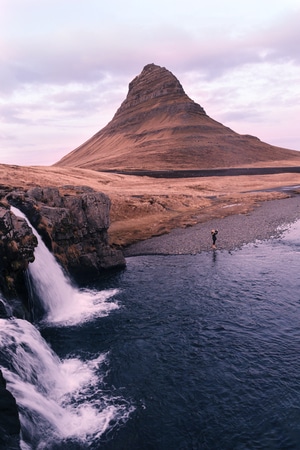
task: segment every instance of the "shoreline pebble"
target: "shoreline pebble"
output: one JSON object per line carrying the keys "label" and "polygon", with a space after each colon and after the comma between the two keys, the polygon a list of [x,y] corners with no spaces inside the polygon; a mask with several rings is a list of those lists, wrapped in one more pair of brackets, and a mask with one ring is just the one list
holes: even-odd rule
{"label": "shoreline pebble", "polygon": [[164,255],[187,254],[196,254],[205,251],[210,251],[212,243],[211,236],[211,229],[218,229],[217,249],[231,251],[241,247],[246,244],[278,237],[296,221],[300,219],[300,195],[296,195],[285,199],[273,200],[263,202],[251,212],[246,214],[231,215],[220,219],[213,219],[206,222],[197,224],[191,227],[174,229],[170,233],[135,243],[124,249],[124,257],[146,255]]}

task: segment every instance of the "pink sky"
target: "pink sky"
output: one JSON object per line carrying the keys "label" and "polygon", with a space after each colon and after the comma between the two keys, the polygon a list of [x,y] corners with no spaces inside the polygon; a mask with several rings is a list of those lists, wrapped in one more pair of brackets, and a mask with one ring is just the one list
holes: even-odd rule
{"label": "pink sky", "polygon": [[75,0],[0,0],[0,23],[1,29],[0,52],[0,163],[27,165],[50,165],[85,141],[108,123],[127,94],[129,82],[150,62],[166,67],[179,79],[189,97],[203,106],[209,116],[241,134],[252,134],[271,144],[300,150],[300,135],[298,121],[300,113],[300,52],[300,8],[298,0],[234,1],[212,0],[208,2],[192,0],[180,1],[173,0],[141,2],[136,0],[103,2]]}

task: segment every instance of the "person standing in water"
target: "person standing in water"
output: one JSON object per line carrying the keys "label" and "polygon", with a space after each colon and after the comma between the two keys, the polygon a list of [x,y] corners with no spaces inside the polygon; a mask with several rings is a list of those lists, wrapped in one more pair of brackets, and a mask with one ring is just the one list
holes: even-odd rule
{"label": "person standing in water", "polygon": [[212,229],[211,232],[212,240],[213,244],[212,242],[212,248],[215,249],[216,247],[216,243],[218,231],[217,229]]}

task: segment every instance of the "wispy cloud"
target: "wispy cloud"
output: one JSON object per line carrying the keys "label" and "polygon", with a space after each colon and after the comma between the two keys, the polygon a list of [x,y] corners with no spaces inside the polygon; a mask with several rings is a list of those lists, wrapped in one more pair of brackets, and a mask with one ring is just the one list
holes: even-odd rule
{"label": "wispy cloud", "polygon": [[[300,136],[295,132],[291,133],[291,125],[298,129],[295,117],[299,112],[300,85],[299,77],[300,8],[295,0],[261,2],[257,0],[242,3],[232,0],[225,3],[218,0],[208,2],[187,0],[183,3],[175,0],[162,3],[155,0],[141,4],[134,0],[125,3],[115,0],[106,5],[94,0],[87,3],[77,0],[43,0],[2,0],[0,7],[0,24],[2,31],[0,46],[0,116],[4,136],[18,136],[23,132],[23,138],[7,140],[5,162],[13,161],[15,154],[20,157],[15,144],[31,149],[34,141],[39,148],[48,149],[50,142],[52,150],[48,160],[54,162],[65,148],[65,153],[83,142],[79,139],[90,137],[107,123],[126,96],[128,84],[142,69],[144,65],[152,62],[166,67],[178,77],[189,96],[202,105],[210,116],[241,132],[258,135],[264,140],[271,142],[275,134],[278,143],[286,142],[300,149]],[[0,142],[0,161],[4,159],[3,138]],[[40,152],[36,152],[36,164],[40,161]],[[26,163],[26,152],[24,153],[20,163]],[[272,130],[271,123],[276,123],[276,133]],[[285,123],[285,117],[289,117],[289,124]]]}

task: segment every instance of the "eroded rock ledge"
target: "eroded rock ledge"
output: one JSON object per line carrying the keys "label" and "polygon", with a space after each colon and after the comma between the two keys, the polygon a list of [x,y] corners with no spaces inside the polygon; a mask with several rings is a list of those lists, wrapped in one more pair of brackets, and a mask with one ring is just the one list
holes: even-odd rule
{"label": "eroded rock ledge", "polygon": [[[11,213],[9,204],[5,201],[1,201],[0,206],[0,291],[10,304],[12,313],[19,317],[23,317],[29,309],[25,274],[30,262],[34,261],[34,249],[37,245],[37,241],[26,221],[17,217]],[[0,301],[0,317],[6,317],[7,310]]]}
{"label": "eroded rock ledge", "polygon": [[20,450],[20,421],[16,401],[12,394],[6,389],[6,381],[3,375],[0,369],[0,449]]}
{"label": "eroded rock ledge", "polygon": [[125,267],[126,262],[122,252],[109,246],[108,235],[110,204],[109,197],[88,187],[65,186],[58,189],[51,187],[37,187],[26,190],[15,190],[8,192],[2,192],[0,207],[0,290],[6,298],[26,297],[24,273],[28,266],[34,259],[34,249],[37,244],[36,238],[24,219],[17,218],[10,210],[10,205],[15,206],[23,212],[42,237],[46,245],[71,277],[78,281],[96,278],[105,270]]}

